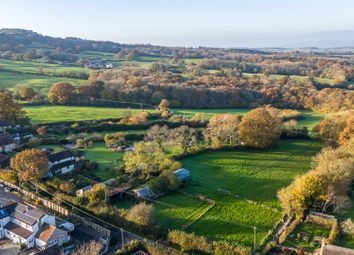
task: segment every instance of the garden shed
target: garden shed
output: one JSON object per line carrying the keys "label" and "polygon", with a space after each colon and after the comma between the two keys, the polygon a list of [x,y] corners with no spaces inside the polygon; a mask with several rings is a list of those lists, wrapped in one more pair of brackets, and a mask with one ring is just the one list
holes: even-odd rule
{"label": "garden shed", "polygon": [[133,191],[138,198],[152,198],[154,197],[154,193],[152,191],[149,187],[141,187],[143,188],[139,188],[134,190]]}
{"label": "garden shed", "polygon": [[174,170],[174,174],[178,177],[181,182],[185,182],[189,180],[190,178],[190,171],[184,168],[180,168],[182,169],[179,169],[175,171]]}

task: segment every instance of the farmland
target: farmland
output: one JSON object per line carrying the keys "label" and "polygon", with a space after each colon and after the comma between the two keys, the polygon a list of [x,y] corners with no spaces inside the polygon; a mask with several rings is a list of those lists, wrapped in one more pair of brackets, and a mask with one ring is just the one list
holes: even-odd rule
{"label": "farmland", "polygon": [[31,119],[33,124],[40,124],[53,122],[64,121],[73,121],[101,119],[114,118],[118,118],[123,112],[128,110],[133,113],[141,111],[138,109],[116,108],[87,107],[65,106],[29,106],[24,108],[28,115]]}
{"label": "farmland", "polygon": [[[225,240],[242,243],[251,246],[253,241],[253,226],[257,226],[257,237],[258,243],[265,237],[267,233],[281,218],[282,214],[277,199],[276,194],[279,189],[288,185],[295,176],[302,174],[309,170],[311,159],[320,149],[320,144],[311,141],[283,140],[275,148],[266,150],[242,149],[227,151],[204,152],[182,160],[183,166],[190,170],[192,181],[183,191],[195,195],[200,194],[216,201],[216,206],[186,231],[194,232],[204,235],[212,239]],[[161,219],[174,221],[181,217],[172,210],[164,209]],[[171,204],[180,204],[182,200],[178,194],[174,200],[172,195],[168,198]],[[227,190],[231,195],[220,193],[218,189]],[[198,205],[195,205],[195,210],[198,210]],[[158,213],[161,207],[157,205]]]}
{"label": "farmland", "polygon": [[15,91],[20,87],[32,87],[34,90],[43,94],[46,94],[51,86],[55,83],[62,82],[68,82],[75,86],[86,83],[86,80],[77,79],[73,78],[58,77],[54,77],[43,75],[27,73],[18,72],[10,71],[0,70],[0,89],[7,89],[11,91]]}
{"label": "farmland", "polygon": [[[134,113],[141,110],[137,109],[100,107],[90,107],[68,106],[26,106],[25,110],[31,119],[33,124],[40,124],[61,121],[74,121],[98,119],[115,118],[119,117],[123,112],[128,110]],[[250,109],[173,109],[174,114],[184,114],[187,118],[191,118],[196,113],[204,113],[207,119],[216,114],[230,113],[233,114],[246,114]],[[310,129],[316,125],[324,115],[323,113],[306,111],[302,111],[303,118],[298,121],[298,126],[302,127],[306,126]]]}

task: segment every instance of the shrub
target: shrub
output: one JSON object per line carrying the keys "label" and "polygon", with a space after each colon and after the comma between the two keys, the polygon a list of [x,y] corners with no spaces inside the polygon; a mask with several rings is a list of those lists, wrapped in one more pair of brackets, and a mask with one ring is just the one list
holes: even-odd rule
{"label": "shrub", "polygon": [[155,215],[154,209],[152,204],[148,204],[143,202],[134,206],[129,210],[126,218],[130,221],[140,225],[145,225],[145,226],[153,224]]}
{"label": "shrub", "polygon": [[301,217],[298,217],[294,219],[289,226],[287,226],[279,237],[278,241],[280,244],[284,243],[288,235],[293,232],[296,227],[300,222],[301,221]]}
{"label": "shrub", "polygon": [[354,237],[354,224],[352,219],[348,218],[348,219],[342,222],[341,225],[341,229],[342,229],[344,233],[350,235],[353,239]]}
{"label": "shrub", "polygon": [[2,179],[10,183],[15,184],[17,183],[17,175],[12,171],[7,171],[4,170],[0,171],[0,179]]}
{"label": "shrub", "polygon": [[339,231],[338,226],[338,222],[339,221],[335,220],[331,228],[331,230],[329,236],[325,241],[326,244],[333,244],[337,236]]}

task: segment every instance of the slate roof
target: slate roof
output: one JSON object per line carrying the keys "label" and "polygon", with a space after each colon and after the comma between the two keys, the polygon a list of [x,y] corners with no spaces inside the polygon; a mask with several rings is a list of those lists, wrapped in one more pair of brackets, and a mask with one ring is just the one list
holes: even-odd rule
{"label": "slate roof", "polygon": [[68,150],[64,150],[66,151],[60,151],[62,152],[55,153],[48,155],[48,160],[53,163],[64,159],[70,158],[74,156],[72,152]]}
{"label": "slate roof", "polygon": [[11,222],[8,222],[4,227],[4,228],[13,233],[14,233],[19,236],[25,239],[32,235],[32,232]]}
{"label": "slate roof", "polygon": [[51,168],[52,171],[55,171],[63,168],[66,167],[73,165],[75,165],[78,163],[74,160],[68,160],[70,161],[61,162],[63,163],[54,164]]}
{"label": "slate roof", "polygon": [[10,134],[6,133],[2,134],[0,134],[0,146],[3,146],[15,143],[14,139],[13,138]]}
{"label": "slate roof", "polygon": [[15,218],[20,221],[32,226],[36,224],[37,222],[37,220],[24,213],[19,212],[15,211],[16,212],[11,213],[11,217]]}

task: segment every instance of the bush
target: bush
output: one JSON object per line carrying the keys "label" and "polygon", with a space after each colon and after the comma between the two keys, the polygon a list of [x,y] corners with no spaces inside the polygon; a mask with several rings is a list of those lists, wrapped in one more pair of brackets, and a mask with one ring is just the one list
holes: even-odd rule
{"label": "bush", "polygon": [[1,170],[0,173],[0,179],[4,180],[8,182],[16,185],[17,183],[17,176],[13,171]]}
{"label": "bush", "polygon": [[298,217],[294,219],[289,226],[287,226],[279,237],[278,241],[280,244],[284,243],[289,234],[293,232],[296,227],[300,222],[301,221],[301,217]]}
{"label": "bush", "polygon": [[339,221],[335,220],[331,228],[331,230],[329,236],[325,241],[326,244],[333,244],[337,236],[339,231],[338,226],[338,222]]}
{"label": "bush", "polygon": [[148,204],[143,202],[134,206],[129,210],[126,218],[130,221],[131,221],[137,224],[142,225],[148,226],[153,224],[155,215],[154,214],[154,209],[152,204]]}

